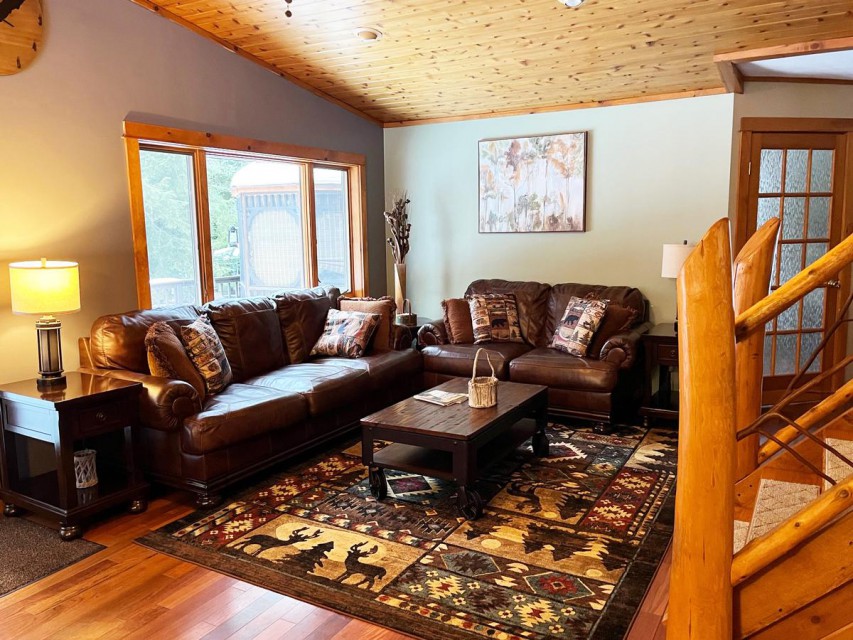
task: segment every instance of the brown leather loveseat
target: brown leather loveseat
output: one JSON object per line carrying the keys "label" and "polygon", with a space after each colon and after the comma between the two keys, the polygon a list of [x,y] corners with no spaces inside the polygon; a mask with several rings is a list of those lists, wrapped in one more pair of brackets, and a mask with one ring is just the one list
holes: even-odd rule
{"label": "brown leather loveseat", "polygon": [[[493,342],[481,344],[450,344],[444,320],[423,326],[417,335],[424,360],[424,385],[432,386],[454,377],[471,377],[475,352],[480,347],[487,348],[498,379],[549,386],[549,413],[595,421],[599,430],[632,414],[638,403],[641,390],[640,335],[649,330],[647,302],[639,289],[621,286],[612,287],[571,283],[551,285],[543,283],[491,279],[472,281],[465,293],[465,297],[475,294],[513,294],[516,299],[523,342]],[[578,357],[547,347],[571,296],[609,300],[608,308],[613,314],[620,306],[628,317],[627,327],[614,332],[606,314],[586,357]],[[477,375],[488,375],[488,365],[481,356]]]}
{"label": "brown leather loveseat", "polygon": [[[141,406],[141,444],[146,475],[158,482],[196,492],[200,506],[216,504],[223,487],[355,427],[362,416],[414,393],[420,385],[421,357],[411,346],[411,337],[400,335],[381,346],[375,338],[371,350],[362,358],[310,357],[310,350],[322,332],[328,310],[339,306],[338,291],[317,288],[265,297],[214,302],[201,307],[191,306],[135,311],[105,316],[95,321],[89,338],[80,338],[81,370],[108,376],[141,381],[145,385]],[[189,382],[150,375],[144,338],[150,326],[158,321],[193,320],[206,313],[220,339],[232,369],[233,381],[224,391],[203,400]],[[388,331],[400,331],[392,325]]]}

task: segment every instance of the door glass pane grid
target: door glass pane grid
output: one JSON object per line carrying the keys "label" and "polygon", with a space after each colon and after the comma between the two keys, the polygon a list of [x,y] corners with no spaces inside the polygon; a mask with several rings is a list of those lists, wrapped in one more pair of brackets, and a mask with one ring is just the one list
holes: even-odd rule
{"label": "door glass pane grid", "polygon": [[[815,149],[764,149],[761,153],[757,218],[757,227],[773,217],[780,217],[781,237],[776,248],[771,278],[771,289],[775,289],[827,252],[832,188],[831,180],[834,151]],[[765,375],[794,375],[814,352],[821,339],[824,326],[825,290],[818,289],[787,309],[766,325],[764,364]],[[820,372],[822,355],[809,366],[809,373]]]}

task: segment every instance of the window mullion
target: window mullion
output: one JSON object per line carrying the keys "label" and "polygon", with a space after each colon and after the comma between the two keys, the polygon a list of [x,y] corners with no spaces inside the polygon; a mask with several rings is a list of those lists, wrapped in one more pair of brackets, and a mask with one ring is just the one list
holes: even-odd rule
{"label": "window mullion", "polygon": [[201,295],[203,304],[213,300],[215,295],[212,256],[211,232],[208,190],[206,152],[201,149],[195,149],[193,153],[195,200],[199,267]]}
{"label": "window mullion", "polygon": [[306,281],[309,286],[319,286],[319,280],[317,252],[316,205],[315,201],[314,168],[313,163],[304,163],[302,167],[302,172],[304,189],[303,194],[303,239],[304,248]]}

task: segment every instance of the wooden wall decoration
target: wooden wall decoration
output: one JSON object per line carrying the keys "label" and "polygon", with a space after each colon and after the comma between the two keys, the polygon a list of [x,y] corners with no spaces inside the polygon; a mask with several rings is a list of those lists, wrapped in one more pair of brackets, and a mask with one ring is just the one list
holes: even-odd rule
{"label": "wooden wall decoration", "polygon": [[41,47],[43,35],[43,16],[41,0],[0,0],[0,75],[11,75],[19,72],[30,64],[35,58]]}

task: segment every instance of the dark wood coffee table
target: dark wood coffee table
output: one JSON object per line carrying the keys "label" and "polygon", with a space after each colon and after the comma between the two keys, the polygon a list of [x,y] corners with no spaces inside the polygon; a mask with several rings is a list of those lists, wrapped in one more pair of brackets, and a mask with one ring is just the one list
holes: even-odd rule
{"label": "dark wood coffee table", "polygon": [[[443,407],[410,398],[361,419],[363,463],[368,467],[371,492],[378,499],[384,499],[388,493],[384,469],[401,470],[454,481],[459,484],[457,503],[462,514],[469,519],[476,519],[482,514],[483,500],[473,485],[488,466],[500,461],[527,439],[533,437],[533,452],[538,456],[547,456],[549,447],[546,433],[547,417],[547,386],[500,381],[498,385],[498,404],[492,408],[476,409],[465,403]],[[444,383],[434,388],[445,391],[467,393],[467,379],[459,378]],[[389,441],[393,443],[374,453],[375,440]],[[521,419],[533,416],[534,421]]]}

